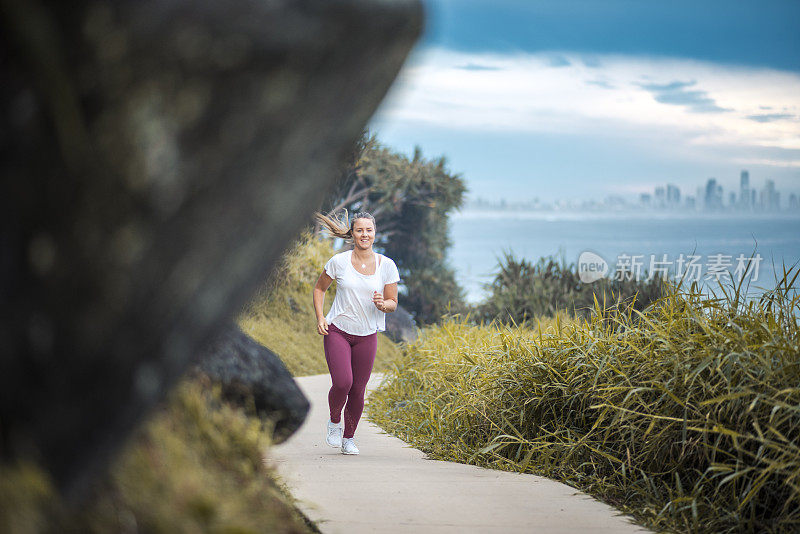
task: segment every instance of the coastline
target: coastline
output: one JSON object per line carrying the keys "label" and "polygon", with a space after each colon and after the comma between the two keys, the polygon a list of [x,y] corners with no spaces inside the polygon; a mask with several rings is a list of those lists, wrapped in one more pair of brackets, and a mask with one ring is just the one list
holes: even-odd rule
{"label": "coastline", "polygon": [[449,217],[454,220],[461,219],[492,219],[509,218],[517,220],[570,221],[609,220],[734,220],[783,220],[800,221],[800,212],[783,211],[779,212],[701,212],[626,210],[614,211],[603,210],[593,211],[561,210],[478,209],[468,208],[463,210],[453,212]]}

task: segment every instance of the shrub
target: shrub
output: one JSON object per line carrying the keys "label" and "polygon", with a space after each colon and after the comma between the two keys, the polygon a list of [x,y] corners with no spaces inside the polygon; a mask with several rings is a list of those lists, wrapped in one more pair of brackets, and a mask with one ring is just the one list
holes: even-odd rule
{"label": "shrub", "polygon": [[606,308],[612,307],[618,312],[624,312],[630,308],[641,311],[663,295],[662,280],[656,277],[649,280],[619,280],[604,278],[588,284],[582,283],[575,263],[567,265],[562,257],[560,262],[553,256],[540,258],[536,264],[524,259],[516,259],[512,252],[504,252],[494,279],[488,286],[491,291],[490,297],[473,309],[473,317],[477,320],[523,323],[537,317],[555,315],[558,311],[588,319],[594,310],[595,299]]}

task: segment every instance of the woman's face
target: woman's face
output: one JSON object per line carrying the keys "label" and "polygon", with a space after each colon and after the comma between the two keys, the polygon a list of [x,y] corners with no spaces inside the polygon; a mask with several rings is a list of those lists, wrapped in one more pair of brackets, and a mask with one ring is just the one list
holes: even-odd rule
{"label": "woman's face", "polygon": [[352,231],[355,245],[358,249],[366,251],[371,248],[375,238],[375,228],[372,220],[365,218],[355,219]]}

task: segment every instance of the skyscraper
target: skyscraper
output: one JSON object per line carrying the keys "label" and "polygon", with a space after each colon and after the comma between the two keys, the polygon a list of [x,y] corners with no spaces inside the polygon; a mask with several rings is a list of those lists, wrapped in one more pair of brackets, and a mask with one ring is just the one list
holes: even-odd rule
{"label": "skyscraper", "polygon": [[721,185],[718,185],[715,178],[709,178],[705,187],[704,202],[705,209],[712,210],[716,210],[722,208],[722,203],[723,193]]}
{"label": "skyscraper", "polygon": [[762,189],[761,194],[760,202],[762,210],[773,211],[778,211],[780,208],[780,201],[779,194],[775,188],[774,180],[767,180],[764,188]]}
{"label": "skyscraper", "polygon": [[749,172],[746,170],[742,170],[740,176],[740,202],[739,204],[742,209],[749,209],[752,207],[750,203],[751,195],[750,196],[749,176]]}
{"label": "skyscraper", "polygon": [[664,187],[659,186],[655,188],[655,207],[660,208],[664,208],[666,204],[666,196]]}
{"label": "skyscraper", "polygon": [[667,184],[666,189],[666,201],[667,205],[671,208],[677,208],[680,204],[680,189],[676,185],[672,184]]}

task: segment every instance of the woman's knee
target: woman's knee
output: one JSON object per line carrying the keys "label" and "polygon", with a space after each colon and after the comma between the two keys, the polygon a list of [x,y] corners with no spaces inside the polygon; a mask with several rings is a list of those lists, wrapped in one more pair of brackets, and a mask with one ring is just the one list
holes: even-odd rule
{"label": "woman's knee", "polygon": [[348,391],[348,397],[351,399],[362,401],[365,399],[366,384],[361,384],[354,381],[349,390]]}
{"label": "woman's knee", "polygon": [[332,387],[335,393],[343,395],[348,395],[352,389],[353,385],[353,381],[352,378],[344,378],[344,377],[337,380],[336,379],[332,380]]}

